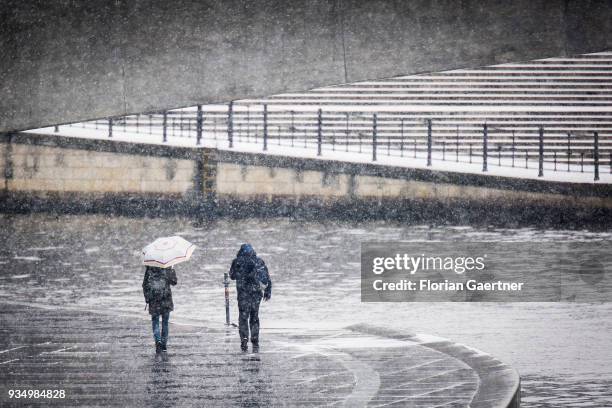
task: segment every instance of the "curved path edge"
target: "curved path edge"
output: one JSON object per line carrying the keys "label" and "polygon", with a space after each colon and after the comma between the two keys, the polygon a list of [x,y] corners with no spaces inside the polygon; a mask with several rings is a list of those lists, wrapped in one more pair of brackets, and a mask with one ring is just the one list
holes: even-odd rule
{"label": "curved path edge", "polygon": [[357,332],[371,334],[401,340],[407,340],[415,342],[424,347],[446,354],[463,362],[476,372],[480,380],[478,388],[470,404],[470,408],[518,408],[520,404],[520,397],[521,383],[519,374],[515,369],[490,355],[474,348],[439,337],[414,333],[409,333],[391,329],[382,328],[366,324],[358,324],[346,327],[346,329]]}

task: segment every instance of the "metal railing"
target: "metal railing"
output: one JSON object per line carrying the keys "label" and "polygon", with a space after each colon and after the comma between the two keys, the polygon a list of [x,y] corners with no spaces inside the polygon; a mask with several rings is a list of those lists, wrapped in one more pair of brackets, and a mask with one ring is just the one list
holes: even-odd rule
{"label": "metal railing", "polygon": [[413,118],[401,112],[369,112],[322,110],[289,110],[267,104],[249,105],[231,103],[227,105],[202,106],[159,112],[132,115],[69,125],[108,132],[108,138],[117,133],[158,137],[165,143],[170,139],[195,139],[194,144],[233,147],[238,144],[260,145],[263,152],[274,146],[310,149],[319,156],[328,155],[332,152],[371,154],[371,161],[377,161],[383,156],[411,159],[426,159],[426,165],[431,166],[434,161],[482,165],[482,172],[488,172],[491,166],[534,169],[541,178],[546,171],[592,173],[596,181],[605,167],[612,174],[612,134],[606,132],[565,129],[558,126],[549,127],[496,122],[492,120],[468,123],[457,121],[438,121],[434,118]]}

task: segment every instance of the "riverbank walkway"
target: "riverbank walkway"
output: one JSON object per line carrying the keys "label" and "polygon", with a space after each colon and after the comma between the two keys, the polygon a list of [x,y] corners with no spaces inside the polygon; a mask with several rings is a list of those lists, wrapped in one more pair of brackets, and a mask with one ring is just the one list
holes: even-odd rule
{"label": "riverbank walkway", "polygon": [[[169,349],[166,355],[155,355],[148,319],[101,310],[96,312],[4,302],[0,308],[0,378],[1,406],[208,406],[278,406],[467,407],[516,407],[520,381],[515,371],[487,354],[436,337],[377,330],[370,326],[354,326],[339,330],[298,331],[292,330],[265,330],[262,334],[261,353],[240,353],[236,327],[206,327],[199,322],[181,321],[171,323]],[[50,390],[64,390],[64,399],[9,398],[9,390]]]}

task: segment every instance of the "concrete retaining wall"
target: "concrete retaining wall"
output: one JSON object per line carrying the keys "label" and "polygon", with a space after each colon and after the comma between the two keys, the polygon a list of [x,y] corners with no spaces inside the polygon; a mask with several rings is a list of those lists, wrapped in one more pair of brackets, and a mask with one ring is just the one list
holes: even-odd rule
{"label": "concrete retaining wall", "polygon": [[31,191],[99,193],[152,193],[185,194],[193,188],[194,164],[191,160],[117,153],[25,144],[14,144],[12,150],[12,178],[7,181],[7,190],[12,191]]}
{"label": "concrete retaining wall", "polygon": [[605,224],[612,213],[612,185],[558,183],[391,167],[371,164],[356,164],[322,160],[293,158],[260,154],[136,144],[106,140],[91,140],[27,134],[11,134],[0,140],[0,162],[3,188],[1,206],[6,211],[30,211],[50,209],[57,211],[102,211],[136,213],[174,212],[204,215],[313,216],[328,215],[354,219],[376,217],[417,221],[529,223],[538,222],[572,225]]}
{"label": "concrete retaining wall", "polygon": [[241,165],[233,163],[227,163],[219,162],[217,169],[217,195],[227,195],[240,196],[245,198],[264,195],[271,199],[275,196],[294,196],[297,200],[305,196],[318,196],[324,199],[332,199],[349,195],[349,188],[350,176],[346,174],[327,174],[321,171],[302,171],[288,168],[253,165]]}
{"label": "concrete retaining wall", "polygon": [[273,166],[243,165],[232,163],[218,163],[217,194],[221,196],[226,195],[239,196],[245,198],[266,196],[270,201],[276,197],[293,196],[298,200],[305,197],[316,196],[324,200],[331,200],[350,197],[354,198],[403,199],[418,199],[444,201],[465,198],[482,201],[493,200],[501,200],[519,205],[537,202],[559,205],[581,205],[595,207],[612,208],[612,200],[603,197],[576,196],[537,192],[517,191],[488,187],[429,182],[406,179],[399,179],[377,176],[331,173],[323,171],[303,171]]}

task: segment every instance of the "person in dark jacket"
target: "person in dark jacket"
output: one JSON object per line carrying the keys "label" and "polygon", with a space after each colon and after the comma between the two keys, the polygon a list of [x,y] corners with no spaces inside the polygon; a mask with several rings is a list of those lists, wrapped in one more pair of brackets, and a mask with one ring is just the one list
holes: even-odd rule
{"label": "person in dark jacket", "polygon": [[[166,352],[169,332],[169,316],[174,307],[172,296],[171,285],[177,285],[177,277],[174,268],[163,268],[147,266],[145,272],[142,286],[144,295],[152,321],[152,329],[156,348],[156,352]],[[162,327],[160,334],[159,320],[160,316],[162,319]]]}
{"label": "person in dark jacket", "polygon": [[256,255],[256,253],[250,244],[243,244],[237,254],[231,265],[230,272],[230,278],[236,281],[237,296],[239,312],[239,333],[241,341],[241,347],[242,351],[248,351],[249,330],[250,332],[250,338],[253,348],[253,352],[259,352],[259,317],[258,315],[260,303],[262,298],[266,301],[271,298],[271,293],[272,285],[267,268],[263,260]]}

